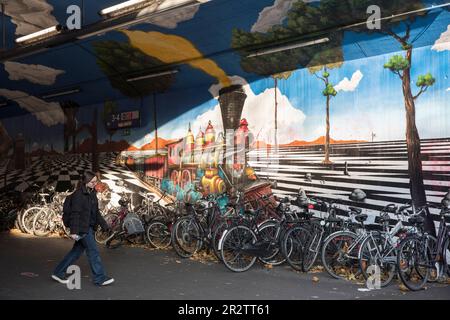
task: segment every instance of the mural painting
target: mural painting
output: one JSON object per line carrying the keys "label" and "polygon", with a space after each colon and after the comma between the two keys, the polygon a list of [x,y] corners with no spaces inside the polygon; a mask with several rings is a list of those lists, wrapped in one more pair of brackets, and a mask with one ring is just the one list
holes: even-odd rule
{"label": "mural painting", "polygon": [[[373,215],[388,203],[403,203],[412,200],[417,207],[429,202],[437,203],[449,190],[450,111],[449,54],[450,13],[443,8],[412,18],[408,16],[384,23],[380,30],[369,30],[365,27],[338,30],[329,34],[325,43],[266,54],[252,55],[260,44],[301,37],[305,30],[317,32],[364,19],[369,1],[358,1],[351,15],[346,13],[348,8],[334,0],[312,1],[252,1],[251,14],[239,16],[236,21],[222,22],[210,27],[218,37],[209,41],[190,32],[197,21],[201,28],[203,5],[174,16],[172,21],[150,21],[127,29],[110,32],[107,39],[97,39],[81,44],[92,54],[84,61],[94,80],[83,88],[85,95],[75,94],[69,99],[50,101],[34,95],[33,86],[52,88],[60,82],[66,84],[68,76],[76,76],[78,66],[44,55],[4,64],[0,95],[26,114],[2,118],[0,126],[0,188],[23,188],[24,184],[55,179],[58,190],[69,190],[85,168],[100,172],[104,181],[113,189],[115,180],[125,179],[136,189],[168,194],[179,200],[194,201],[206,195],[236,189],[259,193],[274,193],[281,197],[294,194],[302,187],[309,195],[341,200],[345,205],[355,205],[347,196],[355,189],[362,189],[368,197],[357,205]],[[139,109],[141,116],[141,126],[129,129],[108,129],[109,114]],[[427,6],[428,1],[383,2],[383,15],[390,15]],[[140,81],[129,81],[151,72],[163,72],[171,64],[176,64],[176,71]],[[218,18],[221,9],[210,6],[208,16]],[[230,46],[233,54],[213,55]],[[335,16],[346,17],[347,21],[335,21]],[[431,212],[428,221],[436,220],[435,212]],[[89,85],[95,85],[96,92],[89,92]]]}

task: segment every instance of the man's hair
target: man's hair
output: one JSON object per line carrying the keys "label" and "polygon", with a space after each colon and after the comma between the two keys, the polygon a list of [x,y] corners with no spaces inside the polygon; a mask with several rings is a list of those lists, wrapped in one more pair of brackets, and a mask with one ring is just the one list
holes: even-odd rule
{"label": "man's hair", "polygon": [[84,185],[85,185],[92,180],[92,179],[97,176],[92,172],[90,171],[84,171],[82,175],[81,174],[80,179],[77,186],[77,189],[79,189]]}

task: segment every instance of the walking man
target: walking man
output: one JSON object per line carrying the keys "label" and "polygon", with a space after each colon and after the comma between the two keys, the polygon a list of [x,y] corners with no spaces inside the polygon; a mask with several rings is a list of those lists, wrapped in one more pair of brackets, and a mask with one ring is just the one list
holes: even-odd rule
{"label": "walking man", "polygon": [[71,250],[58,265],[53,272],[52,278],[60,283],[67,284],[66,270],[71,265],[80,257],[85,250],[87,255],[93,276],[93,280],[96,285],[103,286],[113,283],[115,279],[106,276],[101,260],[94,236],[95,230],[99,224],[103,230],[108,230],[109,226],[100,214],[95,188],[98,179],[94,173],[90,172],[85,172],[77,187],[77,189],[70,197],[70,213],[67,219],[70,231],[70,235],[75,242]]}

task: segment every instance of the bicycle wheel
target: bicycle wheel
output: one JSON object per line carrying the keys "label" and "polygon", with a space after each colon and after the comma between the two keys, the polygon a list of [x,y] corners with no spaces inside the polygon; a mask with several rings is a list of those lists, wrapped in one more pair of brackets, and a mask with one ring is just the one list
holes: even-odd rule
{"label": "bicycle wheel", "polygon": [[313,232],[311,236],[306,243],[305,247],[304,248],[304,254],[302,264],[302,268],[303,272],[307,272],[311,269],[315,262],[319,253],[323,234],[322,234],[321,230],[316,230],[318,231]]}
{"label": "bicycle wheel", "polygon": [[430,268],[429,251],[430,249],[425,240],[427,238],[421,238],[414,236],[402,240],[398,249],[397,262],[399,276],[403,284],[411,291],[417,291],[422,289],[427,281],[430,274]]}
{"label": "bicycle wheel", "polygon": [[360,250],[358,254],[358,258],[361,272],[366,280],[369,276],[367,272],[369,267],[378,267],[380,271],[380,283],[381,287],[385,287],[391,282],[395,275],[397,258],[396,257],[396,252],[386,237],[386,236],[381,233],[371,233],[365,238],[361,244]]}
{"label": "bicycle wheel", "polygon": [[448,239],[444,242],[443,249],[443,262],[444,272],[446,272],[448,277],[450,278],[450,238],[446,238]]}
{"label": "bicycle wheel", "polygon": [[329,275],[337,279],[346,279],[347,274],[356,274],[359,270],[359,266],[358,255],[359,247],[355,242],[357,236],[355,233],[347,231],[341,231],[332,234],[325,240],[322,249],[321,256],[322,264]]}
{"label": "bicycle wheel", "polygon": [[234,272],[244,272],[251,268],[258,257],[245,252],[245,249],[254,245],[257,241],[256,234],[249,228],[245,226],[235,226],[225,232],[220,242],[222,261],[228,269]]}
{"label": "bicycle wheel", "polygon": [[265,256],[257,257],[260,261],[266,264],[275,265],[280,265],[286,261],[286,259],[284,256],[280,247],[280,243],[279,239],[276,239],[277,235],[278,228],[278,224],[274,221],[267,221],[260,226],[258,236],[259,241],[262,241],[266,243],[270,244],[270,248]]}
{"label": "bicycle wheel", "polygon": [[101,244],[105,244],[106,240],[111,236],[114,231],[118,231],[120,228],[120,223],[118,215],[113,213],[108,213],[103,217],[106,222],[111,229],[111,231],[104,231],[99,226],[95,232],[94,237],[97,243]]}
{"label": "bicycle wheel", "polygon": [[43,207],[33,207],[26,209],[22,216],[22,226],[25,232],[29,234],[33,234],[33,226],[34,216],[43,209],[41,208]]}
{"label": "bicycle wheel", "polygon": [[219,243],[221,238],[223,234],[230,226],[231,225],[227,222],[221,222],[214,230],[212,234],[211,246],[212,246],[214,254],[219,261],[223,261],[223,259],[221,255],[221,251],[219,248]]}
{"label": "bicycle wheel", "polygon": [[168,227],[166,222],[162,219],[153,219],[146,228],[145,233],[145,237],[149,244],[155,248],[160,249],[165,249],[169,247],[171,243],[171,233]]}
{"label": "bicycle wheel", "polygon": [[121,246],[123,243],[125,239],[121,232],[116,232],[116,233],[113,237],[108,239],[105,243],[105,246],[110,249],[115,249]]}
{"label": "bicycle wheel", "polygon": [[[437,282],[439,278],[438,269],[437,271],[436,264],[432,265],[431,261],[436,261],[437,249],[437,240],[434,236],[428,235],[427,246],[428,246],[427,253],[428,259],[430,263],[429,270],[428,282]],[[422,276],[424,276],[420,273],[423,269],[419,268],[415,271]]]}
{"label": "bicycle wheel", "polygon": [[285,257],[287,262],[294,270],[298,271],[302,271],[302,266],[304,246],[307,241],[311,235],[310,231],[302,226],[296,226],[286,232],[283,240],[282,238],[282,251]]}
{"label": "bicycle wheel", "polygon": [[193,218],[189,217],[184,217],[177,221],[172,231],[171,235],[172,245],[174,249],[179,256],[184,258],[188,258],[195,254],[202,246],[202,242],[200,234],[200,229],[196,222]]}
{"label": "bicycle wheel", "polygon": [[33,231],[34,235],[41,237],[44,237],[51,233],[50,222],[50,212],[45,211],[47,210],[42,209],[41,211],[34,215],[33,224]]}

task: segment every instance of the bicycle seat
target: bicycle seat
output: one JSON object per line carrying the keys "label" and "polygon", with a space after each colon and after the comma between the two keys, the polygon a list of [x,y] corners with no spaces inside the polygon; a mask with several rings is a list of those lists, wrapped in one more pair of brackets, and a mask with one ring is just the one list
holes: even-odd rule
{"label": "bicycle seat", "polygon": [[420,225],[424,223],[424,218],[421,216],[413,216],[408,219],[409,223],[410,223],[414,225]]}
{"label": "bicycle seat", "polygon": [[383,211],[392,213],[396,213],[398,208],[395,204],[390,204],[386,206],[383,210]]}
{"label": "bicycle seat", "polygon": [[359,222],[363,222],[367,220],[368,216],[367,214],[359,214],[355,216],[355,220]]}
{"label": "bicycle seat", "polygon": [[349,207],[349,209],[352,213],[361,214],[362,210],[361,208],[351,207]]}

